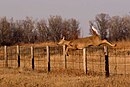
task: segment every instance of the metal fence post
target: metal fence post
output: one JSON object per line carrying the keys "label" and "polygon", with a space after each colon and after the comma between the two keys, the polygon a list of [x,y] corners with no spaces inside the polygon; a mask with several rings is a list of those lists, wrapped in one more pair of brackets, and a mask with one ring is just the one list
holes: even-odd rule
{"label": "metal fence post", "polygon": [[65,69],[67,69],[67,65],[66,52],[66,45],[63,45],[63,57],[64,59]]}
{"label": "metal fence post", "polygon": [[20,67],[20,48],[18,44],[17,47],[17,55],[18,63],[18,67]]}
{"label": "metal fence post", "polygon": [[32,66],[33,71],[35,66],[34,61],[34,49],[31,45],[31,53],[32,65]]}
{"label": "metal fence post", "polygon": [[86,48],[83,48],[83,61],[84,73],[87,74],[87,61],[86,52]]}
{"label": "metal fence post", "polygon": [[50,72],[50,47],[48,46],[46,46],[47,52],[47,62],[48,72]]}
{"label": "metal fence post", "polygon": [[104,46],[105,59],[105,76],[108,77],[109,77],[109,62],[108,51],[108,47],[106,46]]}
{"label": "metal fence post", "polygon": [[4,51],[5,63],[5,67],[8,67],[8,61],[7,50],[7,46],[4,46]]}

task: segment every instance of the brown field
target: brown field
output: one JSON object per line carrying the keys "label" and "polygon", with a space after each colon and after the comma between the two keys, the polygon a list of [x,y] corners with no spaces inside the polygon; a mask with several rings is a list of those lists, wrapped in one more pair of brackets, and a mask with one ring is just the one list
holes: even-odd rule
{"label": "brown field", "polygon": [[116,76],[112,76],[108,78],[106,78],[102,76],[96,76],[80,74],[73,73],[66,71],[68,72],[56,72],[46,73],[34,71],[28,71],[26,70],[21,72],[17,69],[0,69],[0,86],[3,87],[129,87],[130,85],[130,77],[128,76],[124,76],[120,75]]}
{"label": "brown field", "polygon": [[[89,49],[88,48],[87,53],[88,72],[86,76],[83,72],[83,65],[82,50],[73,51],[73,50],[69,52],[69,57],[67,57],[67,70],[64,69],[64,62],[62,50],[56,47],[57,48],[53,47],[56,46],[56,43],[52,43],[27,44],[22,44],[21,47],[21,64],[20,68],[17,68],[16,46],[10,47],[8,51],[9,63],[8,68],[3,68],[4,66],[4,60],[3,62],[4,57],[3,55],[2,48],[0,48],[0,86],[3,87],[129,87],[130,85],[130,54],[129,56],[130,50],[130,41],[125,41],[127,42],[121,41],[123,42],[115,42],[117,43],[117,47],[110,49],[109,50],[109,62],[110,76],[109,78],[105,78],[105,68],[103,48],[97,48]],[[45,45],[46,46],[49,44],[49,46],[53,46],[51,49],[51,72],[47,73],[47,68],[46,49]],[[31,67],[31,66],[30,46],[35,46],[35,69],[33,70],[32,71]]]}

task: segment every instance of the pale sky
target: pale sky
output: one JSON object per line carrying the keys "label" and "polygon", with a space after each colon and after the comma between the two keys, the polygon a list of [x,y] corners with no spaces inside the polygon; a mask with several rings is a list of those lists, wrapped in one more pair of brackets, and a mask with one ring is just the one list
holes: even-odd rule
{"label": "pale sky", "polygon": [[49,18],[50,15],[54,15],[52,16],[58,15],[62,17],[63,18],[67,18],[67,19],[71,18],[75,18],[76,19],[80,22],[80,26],[82,30],[81,29],[82,35],[82,36],[86,36],[89,35],[88,29],[89,27],[89,20],[93,20],[96,15],[100,13],[105,13],[110,15],[111,16],[117,15],[120,16],[130,15],[130,0],[0,0],[0,17],[4,17],[5,16],[8,18],[14,17],[14,19],[23,19],[27,16],[32,17],[35,19],[39,19],[44,18],[46,19]]}

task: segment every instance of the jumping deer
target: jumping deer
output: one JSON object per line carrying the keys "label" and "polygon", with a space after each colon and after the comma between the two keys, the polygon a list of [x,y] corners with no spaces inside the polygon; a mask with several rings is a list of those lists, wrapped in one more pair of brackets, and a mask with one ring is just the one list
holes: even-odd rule
{"label": "jumping deer", "polygon": [[66,55],[68,51],[68,49],[82,49],[86,47],[93,46],[98,46],[103,44],[108,45],[112,47],[117,46],[114,44],[112,44],[105,39],[103,40],[101,40],[101,38],[96,29],[96,27],[95,29],[92,25],[92,30],[91,28],[93,35],[88,37],[82,38],[77,39],[68,41],[64,39],[66,38],[63,37],[58,43],[58,45],[66,45],[67,46],[66,51]]}

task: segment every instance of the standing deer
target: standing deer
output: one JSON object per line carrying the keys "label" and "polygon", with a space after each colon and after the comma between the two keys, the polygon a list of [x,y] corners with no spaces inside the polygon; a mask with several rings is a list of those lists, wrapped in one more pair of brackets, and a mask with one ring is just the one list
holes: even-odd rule
{"label": "standing deer", "polygon": [[96,29],[92,26],[92,31],[93,35],[88,37],[76,39],[77,40],[71,40],[69,41],[65,40],[64,36],[63,39],[60,40],[58,44],[59,45],[66,45],[67,46],[66,51],[66,53],[67,55],[68,49],[82,49],[86,47],[93,46],[98,46],[104,44],[108,45],[112,47],[117,46],[114,44],[112,44],[105,39],[103,40],[101,40],[101,38]]}

